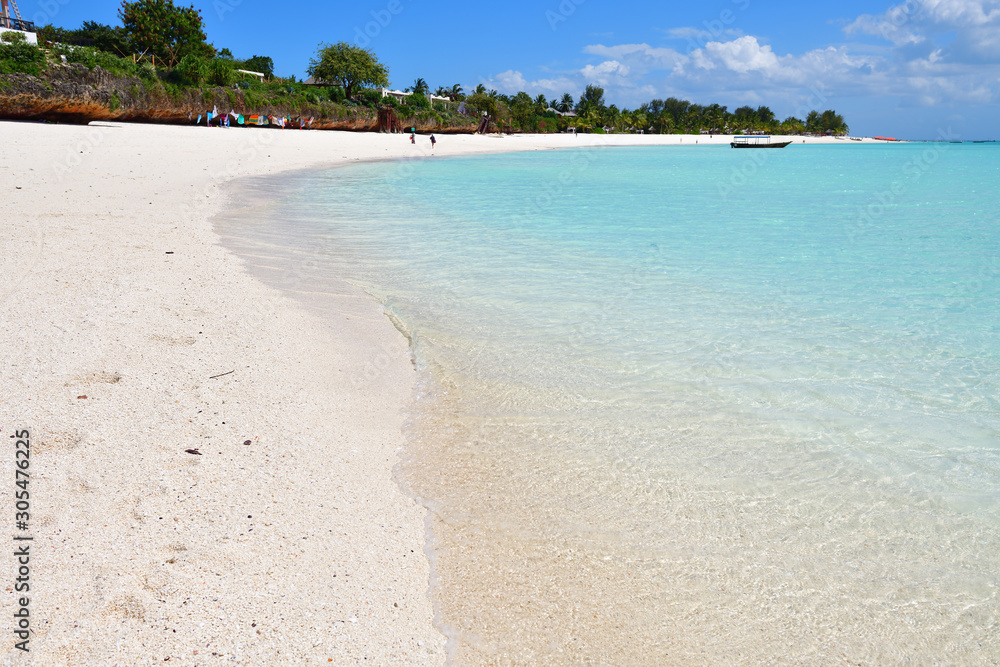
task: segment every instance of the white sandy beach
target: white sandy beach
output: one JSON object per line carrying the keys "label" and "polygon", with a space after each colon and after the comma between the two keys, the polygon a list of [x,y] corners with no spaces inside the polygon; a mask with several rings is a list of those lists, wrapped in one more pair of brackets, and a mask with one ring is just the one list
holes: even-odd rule
{"label": "white sandy beach", "polygon": [[[7,663],[94,665],[183,664],[273,664],[310,663],[439,664],[445,661],[445,640],[433,625],[424,542],[424,511],[398,489],[391,473],[404,445],[400,427],[415,378],[405,341],[372,300],[358,292],[344,293],[325,317],[254,279],[242,260],[221,246],[210,217],[228,204],[221,185],[235,178],[352,161],[430,155],[428,137],[411,146],[408,135],[112,124],[77,126],[0,122],[0,434],[10,445],[2,459],[10,534],[31,535],[31,654],[14,649],[12,614],[18,598],[11,573],[4,585]],[[583,146],[728,143],[732,136],[439,136],[434,156]],[[14,431],[31,429],[31,514],[28,531],[14,531]],[[857,144],[846,140],[807,138],[807,143]]]}

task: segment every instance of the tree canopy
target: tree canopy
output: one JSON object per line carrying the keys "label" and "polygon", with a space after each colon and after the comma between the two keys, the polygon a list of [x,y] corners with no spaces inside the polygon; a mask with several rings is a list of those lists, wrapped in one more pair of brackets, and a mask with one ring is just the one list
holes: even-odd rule
{"label": "tree canopy", "polygon": [[388,85],[388,68],[377,59],[372,51],[343,42],[332,44],[320,44],[316,55],[310,62],[308,73],[317,80],[333,85],[339,85],[344,88],[347,98],[351,98],[358,87],[376,87]]}
{"label": "tree canopy", "polygon": [[596,109],[600,109],[604,107],[604,88],[590,84],[592,85],[587,85],[576,106],[576,111],[585,113],[589,110]]}
{"label": "tree canopy", "polygon": [[817,111],[811,111],[808,115],[805,124],[806,130],[810,132],[823,133],[827,131],[831,131],[837,134],[848,133],[848,127],[843,117],[832,110],[827,110],[821,113]]}
{"label": "tree canopy", "polygon": [[130,45],[136,52],[149,54],[161,59],[171,67],[187,55],[206,57],[214,56],[214,49],[207,41],[200,12],[193,7],[175,6],[172,0],[136,0],[132,2],[123,1],[118,13],[123,30]]}
{"label": "tree canopy", "polygon": [[271,57],[255,55],[250,58],[243,61],[243,65],[242,69],[263,73],[267,77],[271,78],[274,74],[274,65]]}

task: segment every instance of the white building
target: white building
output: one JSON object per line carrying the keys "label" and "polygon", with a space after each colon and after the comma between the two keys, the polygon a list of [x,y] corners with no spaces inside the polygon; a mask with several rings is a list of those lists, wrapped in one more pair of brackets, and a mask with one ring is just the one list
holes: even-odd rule
{"label": "white building", "polygon": [[[414,94],[411,92],[406,92],[395,90],[389,90],[382,87],[381,92],[382,97],[391,96],[400,102],[404,102],[405,97]],[[437,101],[448,102],[452,100],[448,97],[443,97],[429,94],[425,96],[432,102]]]}
{"label": "white building", "polygon": [[[24,35],[28,43],[37,44],[37,36],[35,33],[35,28],[32,22],[22,20],[18,11],[16,4],[13,0],[0,0],[0,34],[10,32],[20,33]],[[13,16],[10,14],[13,9]]]}

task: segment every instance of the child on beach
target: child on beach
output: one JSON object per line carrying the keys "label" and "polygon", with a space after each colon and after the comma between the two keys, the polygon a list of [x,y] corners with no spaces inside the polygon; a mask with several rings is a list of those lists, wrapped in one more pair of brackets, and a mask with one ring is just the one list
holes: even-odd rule
{"label": "child on beach", "polygon": [[413,133],[412,132],[410,136],[411,144],[415,144],[415,134]]}
{"label": "child on beach", "polygon": [[432,147],[432,151],[436,143],[436,140],[433,134],[430,136],[430,140]]}

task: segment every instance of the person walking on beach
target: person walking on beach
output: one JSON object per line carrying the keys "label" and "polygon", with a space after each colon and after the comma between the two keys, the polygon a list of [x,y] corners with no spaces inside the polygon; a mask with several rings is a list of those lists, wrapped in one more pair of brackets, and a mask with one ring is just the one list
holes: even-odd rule
{"label": "person walking on beach", "polygon": [[410,138],[411,142],[411,144],[415,144],[415,134],[411,132]]}
{"label": "person walking on beach", "polygon": [[432,150],[433,150],[436,143],[436,140],[433,134],[431,135],[430,136],[430,140],[432,148]]}

